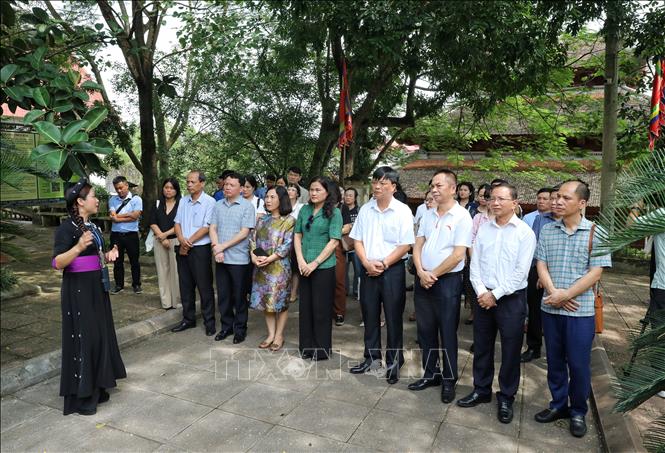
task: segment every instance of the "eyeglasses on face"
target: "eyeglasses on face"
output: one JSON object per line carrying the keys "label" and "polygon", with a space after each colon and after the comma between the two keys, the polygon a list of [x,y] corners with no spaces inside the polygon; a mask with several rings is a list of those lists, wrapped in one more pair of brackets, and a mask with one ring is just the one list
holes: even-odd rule
{"label": "eyeglasses on face", "polygon": [[498,201],[496,202],[502,203],[510,201],[512,201],[512,199],[511,198],[499,197],[492,197],[488,199],[490,200],[489,201],[493,203],[493,202]]}

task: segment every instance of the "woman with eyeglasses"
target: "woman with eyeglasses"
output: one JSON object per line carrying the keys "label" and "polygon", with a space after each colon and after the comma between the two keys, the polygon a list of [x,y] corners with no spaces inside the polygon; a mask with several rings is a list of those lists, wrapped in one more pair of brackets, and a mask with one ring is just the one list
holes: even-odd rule
{"label": "woman with eyeglasses", "polygon": [[316,177],[311,180],[309,191],[310,199],[308,204],[302,207],[296,222],[294,244],[300,278],[299,348],[302,358],[316,360],[328,360],[332,349],[332,317],[335,288],[335,273],[336,259],[334,251],[342,235],[342,218],[340,210],[336,207],[337,199],[336,187],[328,177]]}
{"label": "woman with eyeglasses", "polygon": [[[489,200],[492,185],[484,183],[478,188],[478,203],[477,212],[472,221],[472,246],[481,225],[491,220],[493,216],[489,208]],[[464,323],[468,325],[473,324],[473,307],[477,302],[477,296],[470,281],[469,266],[471,259],[472,247],[467,250],[467,262],[463,271],[465,294],[465,305],[471,309],[468,317]]]}

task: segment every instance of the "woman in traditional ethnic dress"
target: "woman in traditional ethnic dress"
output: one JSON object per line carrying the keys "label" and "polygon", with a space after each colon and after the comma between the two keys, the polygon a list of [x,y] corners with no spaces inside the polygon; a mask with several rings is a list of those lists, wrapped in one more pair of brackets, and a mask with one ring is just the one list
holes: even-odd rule
{"label": "woman in traditional ethnic dress", "polygon": [[116,386],[116,380],[127,376],[117,343],[109,296],[110,283],[106,263],[115,261],[118,255],[116,247],[105,253],[102,233],[94,224],[89,222],[89,216],[98,212],[99,201],[95,196],[94,189],[83,179],[67,191],[65,197],[70,217],[60,225],[55,233],[53,267],[64,271],[61,292],[62,332],[62,358],[60,396],[64,397],[64,415],[76,412],[82,415],[92,415],[96,413],[97,404],[109,401],[109,394],[106,390]]}
{"label": "woman in traditional ethnic dress", "polygon": [[250,248],[251,258],[254,265],[253,283],[249,307],[264,312],[268,333],[267,337],[258,347],[262,349],[269,349],[274,352],[282,348],[284,341],[284,331],[286,324],[290,299],[291,281],[292,272],[290,260],[295,222],[294,218],[289,215],[291,211],[291,205],[286,188],[277,185],[267,191],[264,202],[267,213],[257,223]]}

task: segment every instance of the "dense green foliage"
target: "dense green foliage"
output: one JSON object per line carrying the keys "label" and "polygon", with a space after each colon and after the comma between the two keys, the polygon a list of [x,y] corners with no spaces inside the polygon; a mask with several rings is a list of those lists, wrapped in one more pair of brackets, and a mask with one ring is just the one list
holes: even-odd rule
{"label": "dense green foliage", "polygon": [[104,170],[97,155],[110,153],[113,147],[105,138],[91,138],[90,134],[106,116],[108,110],[103,106],[91,106],[89,92],[100,88],[92,81],[82,81],[80,73],[68,58],[70,50],[97,42],[101,37],[93,30],[80,26],[77,38],[72,40],[62,31],[61,24],[50,17],[43,9],[35,7],[30,11],[14,10],[12,2],[5,2],[3,6],[3,22],[0,29],[2,44],[0,83],[0,102],[5,103],[13,113],[18,107],[28,111],[24,119],[24,124],[32,124],[40,135],[41,143],[31,152],[34,160],[42,160],[65,180],[69,180],[73,173],[83,176]]}

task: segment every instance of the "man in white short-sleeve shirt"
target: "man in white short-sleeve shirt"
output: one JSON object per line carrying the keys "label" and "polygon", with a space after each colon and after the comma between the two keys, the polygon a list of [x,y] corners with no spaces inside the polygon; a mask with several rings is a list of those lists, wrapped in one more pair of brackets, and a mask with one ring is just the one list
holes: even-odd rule
{"label": "man in white short-sleeve shirt", "polygon": [[[415,284],[414,300],[416,312],[418,338],[422,351],[423,377],[409,385],[410,390],[420,390],[443,383],[441,395],[442,403],[451,403],[455,396],[455,384],[458,378],[457,357],[458,346],[457,331],[460,314],[460,302],[463,285],[463,277],[462,272],[467,249],[471,247],[472,227],[472,220],[468,211],[459,205],[455,199],[457,180],[455,173],[449,170],[440,170],[432,177],[431,192],[434,198],[435,207],[425,212],[420,223],[413,254],[417,277]],[[440,347],[443,351],[443,357],[440,357]],[[439,346],[439,336],[443,342]]]}
{"label": "man in white short-sleeve shirt", "polygon": [[399,369],[403,363],[403,313],[405,305],[405,275],[404,260],[410,247],[415,241],[413,229],[413,218],[410,208],[393,197],[399,180],[397,172],[390,167],[385,166],[379,168],[374,172],[372,181],[373,199],[362,206],[350,234],[351,238],[355,240],[355,251],[365,271],[361,274],[360,293],[360,302],[364,325],[364,361],[350,370],[354,374],[364,373],[382,359],[380,319],[381,305],[383,304],[387,330],[387,339],[386,362],[388,370],[386,376],[388,383],[393,384],[399,380]]}

